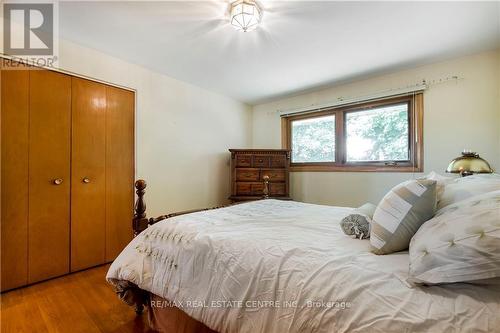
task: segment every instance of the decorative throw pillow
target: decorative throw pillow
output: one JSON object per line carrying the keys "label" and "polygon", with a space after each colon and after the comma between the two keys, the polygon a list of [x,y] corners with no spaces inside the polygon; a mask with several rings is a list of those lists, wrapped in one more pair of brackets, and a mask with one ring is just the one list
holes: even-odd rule
{"label": "decorative throw pillow", "polygon": [[437,207],[438,210],[449,205],[471,197],[477,195],[494,191],[500,190],[500,175],[496,174],[477,174],[469,176],[457,178],[445,185],[444,190]]}
{"label": "decorative throw pillow", "polygon": [[376,206],[370,203],[367,203],[355,209],[354,212],[342,219],[340,224],[343,231],[346,235],[354,236],[354,238],[364,239],[369,238],[370,232],[370,225]]}
{"label": "decorative throw pillow", "polygon": [[378,205],[374,214],[373,219],[370,236],[370,242],[372,246],[372,252],[376,254],[387,254],[407,249],[411,239],[423,223],[434,216],[436,205],[436,181],[424,179],[417,179],[404,182],[396,186],[387,193]]}
{"label": "decorative throw pillow", "polygon": [[494,284],[500,282],[500,191],[494,191],[484,194],[478,195],[448,206],[438,211],[435,217],[424,224],[418,231],[411,241],[409,252],[410,263],[409,276],[409,281],[416,283],[434,284],[460,282],[490,283]]}

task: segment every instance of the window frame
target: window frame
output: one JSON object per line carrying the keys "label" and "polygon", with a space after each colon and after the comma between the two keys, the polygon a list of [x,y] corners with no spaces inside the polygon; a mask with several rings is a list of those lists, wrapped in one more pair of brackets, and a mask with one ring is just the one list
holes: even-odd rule
{"label": "window frame", "polygon": [[[367,102],[356,103],[343,106],[327,108],[300,114],[282,117],[281,121],[282,143],[282,148],[291,150],[292,146],[292,122],[296,120],[308,119],[331,115],[335,115],[335,162],[303,162],[295,163],[291,160],[290,167],[290,171],[294,172],[307,171],[325,171],[340,172],[344,171],[361,172],[423,172],[423,92],[409,95],[379,99]],[[409,161],[377,161],[347,162],[346,141],[346,119],[345,115],[349,113],[365,111],[381,107],[401,104],[408,103],[408,115],[409,157]]]}

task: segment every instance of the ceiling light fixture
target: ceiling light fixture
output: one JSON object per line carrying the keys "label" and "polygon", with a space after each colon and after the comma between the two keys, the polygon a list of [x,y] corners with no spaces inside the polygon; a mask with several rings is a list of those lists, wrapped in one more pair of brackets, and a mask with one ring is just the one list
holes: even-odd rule
{"label": "ceiling light fixture", "polygon": [[261,10],[255,1],[251,0],[239,0],[232,3],[230,9],[230,20],[231,24],[238,30],[245,32],[253,30],[257,27],[261,20],[262,14]]}

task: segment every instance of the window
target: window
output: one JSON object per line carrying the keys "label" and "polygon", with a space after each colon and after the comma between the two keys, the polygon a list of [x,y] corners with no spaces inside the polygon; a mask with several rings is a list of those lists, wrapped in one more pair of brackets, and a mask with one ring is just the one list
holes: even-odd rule
{"label": "window", "polygon": [[335,162],[335,115],[329,115],[325,116],[296,120],[292,122],[292,160],[298,163],[309,162]]}
{"label": "window", "polygon": [[392,98],[318,111],[305,114],[295,115],[282,118],[283,138],[283,147],[292,150],[291,157],[291,171],[386,171],[415,172],[422,171],[423,144],[422,139],[422,94]]}
{"label": "window", "polygon": [[346,160],[350,162],[373,161],[409,161],[409,116],[407,103],[400,104],[378,107],[370,110],[354,111],[345,113],[346,152]]}

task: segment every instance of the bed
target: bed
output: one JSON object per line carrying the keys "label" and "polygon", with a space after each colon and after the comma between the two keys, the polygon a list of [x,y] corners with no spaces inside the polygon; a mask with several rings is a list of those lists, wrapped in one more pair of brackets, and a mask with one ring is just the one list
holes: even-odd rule
{"label": "bed", "polygon": [[146,183],[139,183],[134,226],[139,231],[148,224],[152,224],[137,235],[112,264],[107,275],[108,281],[113,284],[123,299],[140,310],[146,304],[153,329],[166,332],[417,332],[500,332],[500,286],[457,283],[439,286],[414,286],[408,283],[408,252],[377,256],[371,253],[368,240],[353,239],[343,234],[339,225],[340,220],[351,212],[352,208],[327,206],[268,199],[214,209],[167,216],[146,220],[143,196]]}

